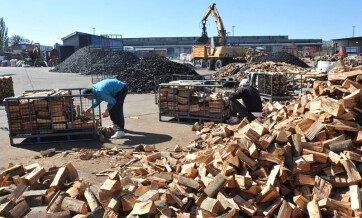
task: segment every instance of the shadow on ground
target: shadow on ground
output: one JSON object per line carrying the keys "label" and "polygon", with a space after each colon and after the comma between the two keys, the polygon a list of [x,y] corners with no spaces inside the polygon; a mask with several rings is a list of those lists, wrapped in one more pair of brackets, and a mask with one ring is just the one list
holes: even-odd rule
{"label": "shadow on ground", "polygon": [[[170,135],[153,133],[141,132],[129,130],[125,130],[126,134],[122,139],[108,139],[104,144],[98,140],[87,141],[67,142],[55,142],[38,144],[36,141],[31,141],[28,139],[23,140],[20,144],[14,145],[14,147],[21,148],[29,150],[38,152],[45,149],[54,148],[58,151],[66,151],[74,149],[72,148],[78,148],[80,149],[85,148],[90,149],[113,148],[116,144],[124,148],[132,148],[137,145],[142,144],[157,144],[166,142],[172,140],[172,138]],[[25,144],[25,143],[33,142],[35,144]],[[50,138],[53,142],[56,138]]]}

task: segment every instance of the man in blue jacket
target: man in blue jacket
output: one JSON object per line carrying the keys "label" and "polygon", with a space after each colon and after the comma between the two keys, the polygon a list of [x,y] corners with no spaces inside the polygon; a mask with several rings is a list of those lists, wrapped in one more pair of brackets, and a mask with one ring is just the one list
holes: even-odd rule
{"label": "man in blue jacket", "polygon": [[[125,98],[128,92],[128,88],[126,84],[116,79],[106,79],[99,82],[88,88],[83,90],[83,94],[89,94],[93,95],[94,101],[90,108],[86,109],[84,113],[89,113],[92,109],[98,106],[102,101],[106,101],[108,103],[106,111],[102,113],[103,117],[110,117],[113,122],[117,126],[117,130],[115,134],[110,138],[117,139],[122,137],[125,135],[124,130],[124,121],[123,106]],[[86,96],[87,99],[91,100],[93,96]]]}

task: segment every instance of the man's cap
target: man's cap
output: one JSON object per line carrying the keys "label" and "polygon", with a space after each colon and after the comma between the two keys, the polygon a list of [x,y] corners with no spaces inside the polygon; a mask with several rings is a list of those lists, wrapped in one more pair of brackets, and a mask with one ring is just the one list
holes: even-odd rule
{"label": "man's cap", "polygon": [[245,79],[241,80],[241,81],[239,85],[240,86],[248,86],[249,84],[249,83],[248,79]]}

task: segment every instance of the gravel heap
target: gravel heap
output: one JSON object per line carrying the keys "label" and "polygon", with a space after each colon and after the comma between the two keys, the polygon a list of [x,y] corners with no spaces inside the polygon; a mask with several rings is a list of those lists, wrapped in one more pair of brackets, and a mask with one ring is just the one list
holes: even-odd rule
{"label": "gravel heap", "polygon": [[[138,61],[138,58],[131,53],[118,50],[117,51],[109,49],[103,49],[88,47],[83,47],[75,52],[63,62],[51,70],[49,71],[54,72],[76,73],[87,74],[101,74],[106,71],[108,74],[112,74],[116,75],[122,70],[134,64]],[[101,65],[106,64],[108,65]]]}
{"label": "gravel heap", "polygon": [[297,57],[291,54],[284,52],[275,52],[277,53],[273,53],[263,56],[260,57],[255,60],[256,63],[266,62],[270,62],[269,61],[277,63],[278,62],[282,62],[287,63],[293,65],[299,66],[304,68],[308,68],[309,67],[307,64]]}
{"label": "gravel heap", "polygon": [[171,61],[164,57],[158,56],[152,56],[141,59],[140,62],[130,67],[119,73],[117,77],[120,81],[125,82],[128,86],[130,92],[135,93],[146,93],[154,90],[154,77],[156,76],[172,74],[187,75],[198,75],[196,71],[185,65]]}

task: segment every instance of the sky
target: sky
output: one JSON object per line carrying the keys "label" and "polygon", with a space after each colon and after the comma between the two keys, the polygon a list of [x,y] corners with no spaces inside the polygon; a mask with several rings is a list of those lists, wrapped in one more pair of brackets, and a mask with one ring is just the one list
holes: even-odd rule
{"label": "sky", "polygon": [[[17,34],[44,45],[52,45],[62,42],[61,38],[76,31],[88,33],[92,33],[95,27],[95,34],[121,34],[123,38],[142,37],[168,37],[191,36],[201,36],[201,20],[211,3],[215,3],[224,24],[226,31],[232,35],[232,26],[235,26],[234,36],[243,36],[288,35],[290,39],[320,39],[327,40],[352,36],[352,26],[355,25],[355,36],[362,36],[362,20],[361,16],[362,0],[293,0],[215,0],[211,1],[205,0],[99,0],[64,0],[60,1],[52,0],[0,0],[0,17],[3,17],[8,28],[8,35]],[[217,36],[216,25],[212,16],[208,18],[207,32],[209,36]]]}

